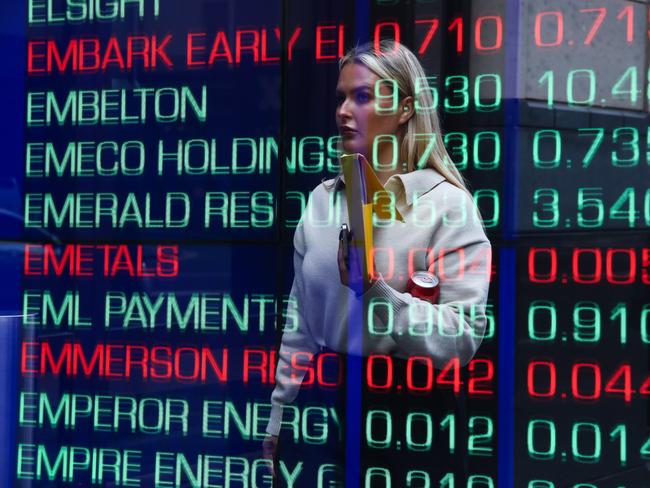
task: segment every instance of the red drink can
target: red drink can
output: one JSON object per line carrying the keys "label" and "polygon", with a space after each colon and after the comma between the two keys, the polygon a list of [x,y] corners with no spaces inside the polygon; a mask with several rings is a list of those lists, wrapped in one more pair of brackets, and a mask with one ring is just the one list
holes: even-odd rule
{"label": "red drink can", "polygon": [[434,274],[426,271],[417,271],[412,275],[407,284],[407,292],[413,296],[431,303],[438,303],[440,293],[439,280]]}

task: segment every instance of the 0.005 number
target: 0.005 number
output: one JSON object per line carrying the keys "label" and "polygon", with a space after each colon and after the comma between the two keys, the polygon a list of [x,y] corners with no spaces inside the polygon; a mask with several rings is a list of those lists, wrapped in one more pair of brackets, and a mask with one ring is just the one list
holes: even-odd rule
{"label": "0.005 number", "polygon": [[584,285],[598,285],[602,284],[617,285],[633,285],[639,282],[646,285],[650,285],[650,248],[608,248],[604,250],[600,248],[571,248],[571,264],[570,275],[559,272],[558,267],[564,268],[558,262],[558,251],[556,247],[543,248],[531,247],[528,253],[528,282],[539,284],[549,284],[558,283],[558,277],[561,283],[574,283]]}

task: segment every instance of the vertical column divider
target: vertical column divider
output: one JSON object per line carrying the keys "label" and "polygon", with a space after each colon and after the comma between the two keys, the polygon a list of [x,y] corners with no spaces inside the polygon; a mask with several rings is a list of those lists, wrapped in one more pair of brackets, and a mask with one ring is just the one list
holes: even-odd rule
{"label": "vertical column divider", "polygon": [[[362,387],[363,380],[361,351],[354,351],[347,347],[348,353],[346,360],[345,444],[345,487],[361,486],[361,465]],[[370,0],[355,0],[354,19],[354,38],[361,43],[369,40],[369,28]],[[349,306],[349,313],[348,328],[349,334],[355,334],[353,327],[364,327],[365,312],[362,306],[359,313],[354,313],[353,306]],[[354,292],[350,290],[348,304],[352,304],[354,300]],[[348,341],[348,346],[352,342]]]}
{"label": "vertical column divider", "polygon": [[506,12],[505,93],[504,99],[505,111],[504,144],[505,143],[503,208],[505,208],[503,226],[503,246],[499,251],[499,268],[498,373],[498,486],[505,488],[514,488],[515,453],[515,340],[516,280],[517,276],[516,261],[516,245],[513,245],[517,235],[518,205],[519,102],[520,16],[523,0],[507,0]]}

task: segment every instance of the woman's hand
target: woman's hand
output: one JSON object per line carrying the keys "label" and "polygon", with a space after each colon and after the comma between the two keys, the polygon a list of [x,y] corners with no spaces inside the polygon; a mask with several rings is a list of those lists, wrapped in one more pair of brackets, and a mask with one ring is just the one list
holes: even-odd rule
{"label": "woman's hand", "polygon": [[[338,263],[340,279],[340,283],[354,290],[357,295],[359,295],[366,291],[373,283],[362,271],[362,264],[357,247],[353,245],[349,245],[349,258],[348,256],[349,267],[345,260],[342,240],[339,240],[338,255]],[[352,236],[352,231],[349,232]]]}
{"label": "woman's hand", "polygon": [[269,471],[275,481],[276,478],[275,465],[275,458],[278,441],[278,436],[267,434],[263,442],[263,457],[270,462]]}

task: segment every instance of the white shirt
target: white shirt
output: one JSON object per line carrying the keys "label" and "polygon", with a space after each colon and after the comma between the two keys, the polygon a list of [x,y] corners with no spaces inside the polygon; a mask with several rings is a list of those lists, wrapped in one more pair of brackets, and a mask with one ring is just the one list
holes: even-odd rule
{"label": "white shirt", "polygon": [[[342,174],[321,184],[312,191],[294,236],[294,279],[290,295],[295,302],[298,321],[285,327],[279,354],[275,388],[271,397],[272,411],[266,432],[278,436],[283,405],[292,402],[298,394],[305,371],[291,367],[292,356],[296,365],[309,364],[309,355],[296,352],[316,354],[322,346],[346,354],[385,354],[405,358],[416,355],[432,357],[434,367],[440,367],[456,356],[463,366],[469,362],[480,345],[486,325],[485,311],[491,270],[491,248],[470,195],[447,181],[435,169],[425,168],[408,173],[392,175],[383,187],[395,195],[395,205],[406,221],[377,220],[373,230],[375,268],[381,276],[362,296],[356,297],[350,288],[341,284],[337,259],[340,223],[348,222],[345,194],[341,188],[345,183]],[[440,281],[440,303],[434,305],[406,293],[410,262],[412,271],[432,271]],[[368,305],[375,303],[372,317],[367,317]],[[324,185],[332,185],[335,189],[329,190]]]}

